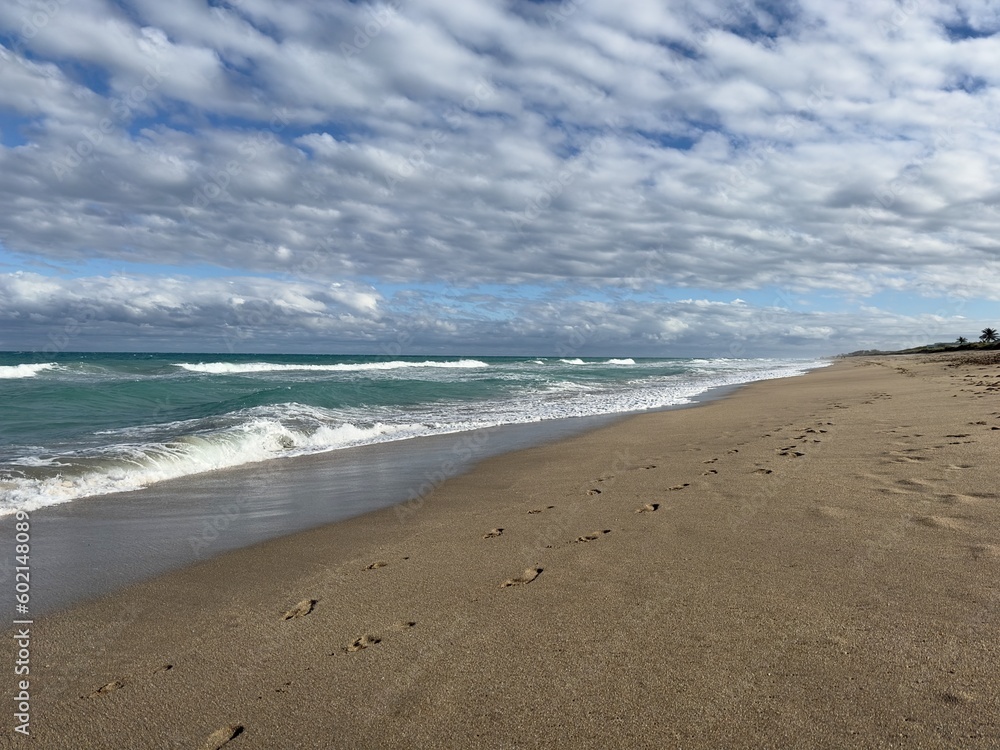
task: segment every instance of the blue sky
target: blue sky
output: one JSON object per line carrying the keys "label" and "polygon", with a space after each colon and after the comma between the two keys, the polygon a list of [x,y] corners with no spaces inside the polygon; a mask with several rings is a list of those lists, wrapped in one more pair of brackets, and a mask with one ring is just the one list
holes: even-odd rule
{"label": "blue sky", "polygon": [[651,356],[812,355],[970,337],[1000,322],[1000,154],[997,46],[1000,11],[988,2],[861,3],[789,2],[528,2],[417,0],[389,3],[151,0],[26,3],[0,7],[0,349],[135,350],[512,353]]}

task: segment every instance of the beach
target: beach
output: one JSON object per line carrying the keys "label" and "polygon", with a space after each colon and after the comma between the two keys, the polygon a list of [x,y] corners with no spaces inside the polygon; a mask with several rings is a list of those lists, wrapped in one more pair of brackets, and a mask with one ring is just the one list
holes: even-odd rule
{"label": "beach", "polygon": [[[1000,489],[1000,369],[987,353],[945,356],[851,358],[802,376],[756,382],[696,408],[642,414],[568,439],[488,458],[407,503],[234,551],[37,620],[31,626],[30,737],[8,731],[2,741],[13,747],[63,748],[674,747],[680,748],[851,747],[993,747],[1000,743]],[[17,659],[15,639],[5,638],[7,665]]]}

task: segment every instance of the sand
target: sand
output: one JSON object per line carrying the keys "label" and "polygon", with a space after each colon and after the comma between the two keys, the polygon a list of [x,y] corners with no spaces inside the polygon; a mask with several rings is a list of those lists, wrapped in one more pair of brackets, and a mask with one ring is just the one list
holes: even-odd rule
{"label": "sand", "polygon": [[10,746],[49,748],[417,748],[448,747],[905,748],[997,747],[1000,742],[1000,487],[1000,366],[941,356],[848,359],[802,377],[758,383],[697,408],[643,415],[567,440],[493,458],[412,503],[231,553],[37,621],[32,632],[32,739],[4,735]]}

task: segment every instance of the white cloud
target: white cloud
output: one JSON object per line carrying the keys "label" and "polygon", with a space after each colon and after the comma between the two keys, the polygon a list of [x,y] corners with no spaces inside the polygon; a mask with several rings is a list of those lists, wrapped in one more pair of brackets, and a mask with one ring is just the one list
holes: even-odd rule
{"label": "white cloud", "polygon": [[405,291],[387,298],[370,288],[350,283],[325,284],[253,278],[223,280],[174,277],[122,276],[61,279],[20,272],[0,276],[0,347],[17,349],[29,342],[64,350],[122,345],[134,350],[174,349],[216,351],[330,351],[332,346],[358,352],[388,353],[402,342],[411,353],[445,351],[593,355],[620,353],[729,356],[819,354],[852,349],[912,345],[972,334],[988,322],[971,321],[961,314],[961,305],[920,316],[906,316],[873,307],[850,313],[807,312],[777,305],[752,305],[740,300],[725,302],[696,298],[673,301],[652,301],[627,295],[601,302],[569,298],[529,300],[497,295],[472,295],[456,289],[447,292]]}
{"label": "white cloud", "polygon": [[[0,241],[22,264],[153,263],[173,267],[171,279],[212,264],[243,280],[250,274],[286,275],[299,283],[325,285],[325,293],[271,298],[275,307],[309,327],[334,325],[341,315],[371,327],[350,335],[377,338],[393,313],[383,283],[574,284],[617,298],[628,289],[691,288],[729,295],[778,286],[805,294],[830,294],[851,304],[884,290],[936,298],[999,300],[998,248],[1000,230],[1000,149],[995,38],[962,38],[956,27],[992,32],[1000,28],[996,9],[988,3],[934,1],[903,6],[806,0],[780,13],[706,1],[696,9],[598,0],[572,4],[448,3],[438,0],[376,5],[249,0],[214,9],[192,0],[165,5],[148,0],[122,4],[85,0],[63,5],[43,25],[25,34],[24,5],[1,6],[0,24],[15,41],[0,60],[0,110],[20,126],[25,145],[0,146]],[[171,296],[138,296],[114,314],[182,327],[211,305],[206,297],[173,306]],[[696,325],[675,310],[666,325],[626,306],[619,313],[638,316],[629,334],[665,345]],[[467,324],[436,320],[429,306],[420,325],[460,339]],[[794,329],[794,339],[838,341],[821,321]],[[521,320],[523,335],[548,337],[531,320]],[[65,304],[79,304],[72,286],[58,286]],[[510,315],[547,315],[525,302]]]}

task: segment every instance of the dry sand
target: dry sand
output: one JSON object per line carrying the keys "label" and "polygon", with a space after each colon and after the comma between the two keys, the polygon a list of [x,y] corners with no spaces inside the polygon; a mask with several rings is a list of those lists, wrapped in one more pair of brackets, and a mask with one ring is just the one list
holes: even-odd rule
{"label": "dry sand", "polygon": [[225,555],[37,622],[33,633],[32,738],[4,737],[12,746],[47,748],[399,748],[464,747],[890,748],[997,747],[1000,743],[1000,609],[997,602],[1000,565],[1000,366],[927,356],[844,360],[804,377],[753,384],[717,402],[685,410],[642,415],[573,439],[488,460],[421,501]]}

